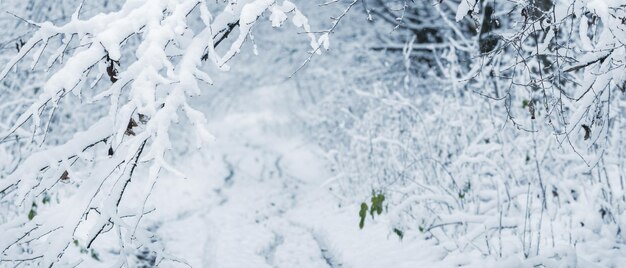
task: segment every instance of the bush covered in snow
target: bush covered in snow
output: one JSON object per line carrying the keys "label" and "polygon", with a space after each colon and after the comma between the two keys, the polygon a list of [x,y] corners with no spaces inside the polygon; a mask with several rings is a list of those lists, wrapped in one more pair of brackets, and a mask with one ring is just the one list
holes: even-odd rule
{"label": "bush covered in snow", "polygon": [[388,24],[387,29],[380,27],[377,45],[370,49],[380,54],[367,56],[370,67],[350,70],[364,74],[354,84],[328,93],[312,125],[320,144],[326,149],[336,175],[325,184],[347,203],[369,201],[374,191],[384,193],[389,230],[405,236],[416,235],[435,240],[448,251],[452,263],[463,265],[472,263],[465,255],[516,265],[577,266],[599,265],[603,267],[616,267],[625,261],[623,257],[624,237],[622,231],[626,226],[624,179],[623,132],[626,36],[626,8],[618,1],[545,1],[511,2],[481,1],[414,1],[365,1],[364,15],[370,15],[375,24]]}

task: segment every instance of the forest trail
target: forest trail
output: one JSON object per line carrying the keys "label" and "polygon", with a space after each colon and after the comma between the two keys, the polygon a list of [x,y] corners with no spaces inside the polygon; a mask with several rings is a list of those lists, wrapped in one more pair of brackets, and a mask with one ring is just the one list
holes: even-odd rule
{"label": "forest trail", "polygon": [[[167,177],[157,186],[155,197],[165,197],[155,201],[159,211],[155,216],[155,228],[164,243],[166,253],[186,260],[193,267],[420,267],[433,264],[444,255],[425,240],[402,241],[382,224],[374,224],[370,221],[362,231],[358,227],[358,207],[338,207],[335,197],[321,186],[328,178],[321,153],[314,144],[305,140],[299,130],[297,118],[294,114],[298,104],[298,93],[287,86],[259,88],[241,95],[227,106],[227,112],[210,119],[216,142],[184,163],[206,163],[201,165],[184,164],[178,168],[187,174],[187,179]],[[165,261],[163,267],[183,267],[180,263]]]}

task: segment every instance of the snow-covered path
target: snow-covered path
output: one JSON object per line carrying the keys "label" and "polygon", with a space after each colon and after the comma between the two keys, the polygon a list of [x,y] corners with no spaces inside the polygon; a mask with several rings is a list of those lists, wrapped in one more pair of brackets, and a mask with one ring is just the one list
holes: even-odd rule
{"label": "snow-covered path", "polygon": [[[212,119],[213,134],[218,138],[214,144],[179,167],[189,178],[166,177],[157,187],[154,197],[165,197],[155,201],[159,210],[153,217],[157,231],[164,243],[167,253],[185,259],[192,267],[421,267],[432,264],[444,255],[426,240],[402,241],[381,224],[370,224],[363,230],[358,229],[357,206],[339,207],[334,196],[320,186],[329,178],[320,153],[312,143],[306,141],[298,130],[298,120],[292,109],[297,108],[297,92],[284,85],[272,87],[264,87],[238,96],[221,117]],[[181,267],[179,262],[163,262],[162,267]],[[190,163],[206,163],[201,166]]]}

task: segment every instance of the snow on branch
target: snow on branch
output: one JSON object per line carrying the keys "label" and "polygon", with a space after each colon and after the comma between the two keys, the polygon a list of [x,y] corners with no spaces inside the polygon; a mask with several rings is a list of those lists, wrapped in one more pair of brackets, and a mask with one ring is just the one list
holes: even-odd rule
{"label": "snow on branch", "polygon": [[[126,266],[134,250],[150,243],[151,234],[138,229],[139,220],[146,212],[146,202],[161,172],[165,170],[185,176],[166,162],[166,154],[172,147],[169,135],[172,124],[179,123],[179,112],[185,115],[196,135],[198,148],[212,140],[204,115],[189,105],[188,98],[201,94],[200,81],[211,85],[213,79],[203,68],[202,59],[207,60],[220,70],[228,70],[228,62],[238,54],[255,24],[269,11],[272,26],[278,27],[291,16],[293,23],[307,31],[313,49],[318,50],[317,38],[311,32],[306,18],[291,1],[261,0],[243,0],[221,3],[202,0],[129,0],[116,12],[102,13],[86,19],[80,18],[81,4],[68,22],[59,26],[49,22],[29,22],[37,28],[32,36],[0,72],[0,79],[4,79],[28,55],[32,56],[31,69],[42,63],[48,50],[53,51],[45,63],[51,74],[34,100],[4,133],[0,133],[5,138],[30,125],[32,136],[47,132],[48,125],[43,114],[59,105],[70,92],[80,96],[85,84],[90,84],[96,91],[87,103],[109,105],[109,112],[85,131],[77,133],[64,144],[53,146],[41,145],[41,149],[25,158],[13,172],[0,181],[0,198],[11,201],[14,205],[30,211],[27,217],[21,214],[0,225],[0,262],[34,262],[43,267],[63,266],[82,261],[80,256],[66,256],[71,242],[92,247],[101,235],[114,229],[120,246],[119,263]],[[135,172],[135,168],[141,165],[149,167],[140,204],[124,204],[124,194]],[[44,207],[37,200],[68,182],[77,188],[70,191],[72,197]],[[120,206],[134,207],[136,214],[129,218],[122,218],[119,211]],[[218,53],[216,46],[227,42],[231,43],[225,53]],[[201,21],[202,27],[191,27],[190,21]],[[85,235],[77,229],[88,229]],[[239,33],[231,36],[236,27]],[[161,251],[158,256],[169,256]]]}

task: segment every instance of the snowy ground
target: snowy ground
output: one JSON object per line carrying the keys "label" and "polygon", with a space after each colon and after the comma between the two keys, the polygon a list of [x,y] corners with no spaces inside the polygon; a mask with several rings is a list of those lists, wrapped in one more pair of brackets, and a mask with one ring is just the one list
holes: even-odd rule
{"label": "snowy ground", "polygon": [[[153,196],[165,198],[155,201],[159,212],[152,217],[165,220],[158,225],[158,231],[169,254],[186,259],[192,267],[423,267],[433,264],[444,255],[426,240],[402,241],[381,224],[369,224],[362,230],[358,230],[358,207],[339,207],[336,198],[321,186],[329,177],[319,152],[313,144],[306,141],[296,129],[297,121],[293,108],[298,105],[296,92],[286,85],[260,88],[241,96],[232,104],[226,116],[212,120],[216,142],[179,168],[187,173],[188,179],[170,177],[162,180]],[[164,266],[178,267],[179,263],[167,262]],[[292,103],[294,107],[286,107],[285,103]]]}

